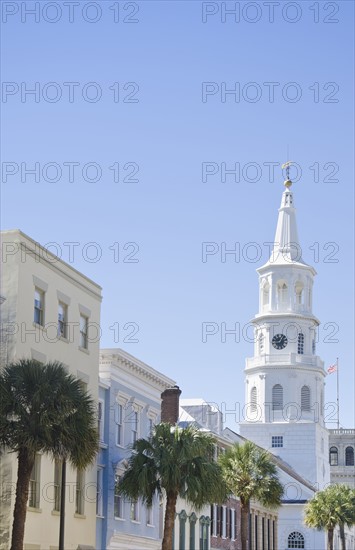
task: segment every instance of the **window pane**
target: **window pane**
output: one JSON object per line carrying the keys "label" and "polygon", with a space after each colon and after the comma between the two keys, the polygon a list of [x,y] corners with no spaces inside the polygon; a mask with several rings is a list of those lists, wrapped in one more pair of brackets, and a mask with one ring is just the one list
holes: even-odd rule
{"label": "window pane", "polygon": [[345,462],[346,466],[354,466],[354,448],[349,446],[349,447],[346,448],[345,455]]}
{"label": "window pane", "polygon": [[78,514],[83,515],[84,513],[84,493],[83,495],[84,487],[84,473],[80,471],[77,471],[76,486],[76,505],[75,512]]}
{"label": "window pane", "polygon": [[84,316],[80,315],[80,347],[87,349],[88,345],[87,331],[88,327],[88,318]]}
{"label": "window pane", "polygon": [[40,508],[40,463],[41,457],[40,455],[36,455],[34,464],[31,473],[30,477],[29,492],[28,506],[34,508]]}
{"label": "window pane", "polygon": [[43,312],[44,300],[44,293],[38,289],[35,289],[34,298],[34,322],[38,324],[43,326],[44,318]]}

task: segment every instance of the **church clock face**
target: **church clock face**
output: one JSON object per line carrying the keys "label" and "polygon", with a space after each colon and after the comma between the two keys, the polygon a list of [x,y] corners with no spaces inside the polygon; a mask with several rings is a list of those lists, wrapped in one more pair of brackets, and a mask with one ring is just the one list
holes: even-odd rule
{"label": "church clock face", "polygon": [[287,345],[288,341],[286,336],[282,334],[276,334],[272,339],[272,344],[274,348],[279,350],[284,349]]}

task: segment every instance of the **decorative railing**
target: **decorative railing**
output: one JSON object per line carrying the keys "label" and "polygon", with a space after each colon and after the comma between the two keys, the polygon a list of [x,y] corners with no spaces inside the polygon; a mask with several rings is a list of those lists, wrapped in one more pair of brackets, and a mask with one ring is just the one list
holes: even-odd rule
{"label": "decorative railing", "polygon": [[355,429],[348,429],[341,428],[337,429],[329,429],[329,433],[331,434],[338,435],[355,435]]}
{"label": "decorative railing", "polygon": [[252,368],[258,366],[271,365],[271,364],[275,365],[279,364],[282,365],[286,365],[291,363],[295,363],[314,366],[314,367],[323,368],[324,362],[317,356],[308,355],[292,353],[287,354],[267,354],[256,357],[251,358],[247,358],[246,363],[247,368]]}

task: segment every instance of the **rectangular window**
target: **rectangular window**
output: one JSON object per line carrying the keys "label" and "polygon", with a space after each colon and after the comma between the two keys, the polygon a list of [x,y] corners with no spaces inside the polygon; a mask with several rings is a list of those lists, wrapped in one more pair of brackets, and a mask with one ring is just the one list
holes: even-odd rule
{"label": "rectangular window", "polygon": [[139,510],[138,501],[133,501],[131,502],[130,513],[130,517],[131,521],[135,521],[138,522],[139,520]]}
{"label": "rectangular window", "polygon": [[62,462],[63,461],[56,459],[54,463],[54,510],[60,512],[61,498],[62,475]]}
{"label": "rectangular window", "polygon": [[132,443],[136,443],[135,442],[138,438],[138,413],[137,411],[133,411],[132,416]]}
{"label": "rectangular window", "polygon": [[123,405],[117,402],[115,411],[116,413],[116,420],[115,418],[116,426],[116,444],[122,446],[123,446]]}
{"label": "rectangular window", "polygon": [[283,436],[272,436],[272,448],[282,448],[283,446]]}
{"label": "rectangular window", "polygon": [[85,315],[80,315],[80,347],[84,349],[88,349],[88,319]]}
{"label": "rectangular window", "polygon": [[102,443],[104,440],[104,403],[101,399],[98,402],[98,429],[99,439]]}
{"label": "rectangular window", "polygon": [[259,550],[258,547],[258,517],[259,516],[255,515],[255,550]]}
{"label": "rectangular window", "polygon": [[200,550],[208,550],[208,527],[206,523],[200,523]]}
{"label": "rectangular window", "polygon": [[40,473],[41,455],[35,455],[35,461],[32,469],[30,477],[29,492],[28,506],[32,508],[40,508]]}
{"label": "rectangular window", "polygon": [[84,513],[84,472],[77,470],[76,483],[76,494],[75,509],[75,513],[78,514],[83,515]]}
{"label": "rectangular window", "polygon": [[58,336],[65,338],[67,338],[67,305],[63,303],[59,302],[58,305]]}
{"label": "rectangular window", "polygon": [[44,324],[44,293],[41,289],[35,288],[34,301],[34,322],[39,325],[43,326]]}
{"label": "rectangular window", "polygon": [[235,530],[235,522],[236,518],[235,511],[234,509],[231,509],[231,539],[234,540],[236,539]]}
{"label": "rectangular window", "polygon": [[227,508],[226,511],[226,538],[231,538],[231,518],[232,510],[229,508]]}
{"label": "rectangular window", "polygon": [[225,538],[226,538],[226,524],[227,514],[227,510],[225,506],[223,506],[222,509],[222,537]]}
{"label": "rectangular window", "polygon": [[154,524],[153,521],[153,507],[151,506],[147,506],[146,509],[146,524],[150,526],[151,526]]}
{"label": "rectangular window", "polygon": [[217,509],[217,535],[222,536],[223,521],[222,520],[223,510],[222,506],[218,506]]}
{"label": "rectangular window", "polygon": [[194,519],[193,521],[190,517],[190,524],[189,543],[189,550],[195,550],[195,526],[196,524]]}
{"label": "rectangular window", "polygon": [[271,538],[270,523],[270,519],[267,519],[267,546],[268,550],[272,550],[271,547]]}
{"label": "rectangular window", "polygon": [[265,547],[265,519],[266,518],[262,517],[262,550],[266,550]]}
{"label": "rectangular window", "polygon": [[211,505],[211,536],[217,536],[217,506],[218,505],[215,504]]}
{"label": "rectangular window", "polygon": [[186,515],[182,517],[180,514],[179,521],[179,550],[185,550],[186,528]]}
{"label": "rectangular window", "polygon": [[96,497],[96,515],[102,517],[103,515],[103,492],[102,494],[103,488],[103,471],[100,467],[97,471],[97,476]]}
{"label": "rectangular window", "polygon": [[122,497],[119,493],[118,490],[118,486],[120,478],[120,476],[116,474],[115,478],[115,482],[114,501],[114,517],[118,519],[122,519],[123,517],[123,501]]}

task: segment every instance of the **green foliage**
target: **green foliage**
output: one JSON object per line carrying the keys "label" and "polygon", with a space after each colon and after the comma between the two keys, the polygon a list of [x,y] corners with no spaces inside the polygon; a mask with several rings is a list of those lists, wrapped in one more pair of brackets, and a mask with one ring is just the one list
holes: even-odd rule
{"label": "green foliage", "polygon": [[43,365],[36,361],[24,359],[5,367],[0,376],[0,442],[16,453],[25,448],[30,458],[39,452],[47,453],[56,458],[69,460],[75,468],[84,468],[94,461],[98,447],[98,440],[95,403],[89,395],[82,387],[81,382],[67,372],[64,366],[58,362],[53,362]]}
{"label": "green foliage", "polygon": [[198,509],[205,504],[213,502],[222,502],[226,496],[226,489],[222,478],[220,465],[213,460],[215,441],[213,437],[193,427],[181,428],[172,426],[166,423],[162,423],[156,426],[151,436],[147,439],[140,439],[135,442],[128,465],[119,483],[118,489],[122,495],[133,500],[140,498],[150,506],[155,493],[161,494],[163,490],[168,494],[182,497]]}
{"label": "green foliage", "polygon": [[355,490],[345,485],[335,484],[327,487],[325,490],[317,492],[313,499],[308,502],[305,509],[305,516],[304,521],[307,526],[319,530],[332,530],[338,525],[346,525],[350,526],[355,524]]}
{"label": "green foliage", "polygon": [[224,477],[230,492],[239,497],[242,504],[249,504],[251,499],[255,499],[265,506],[270,507],[276,507],[280,505],[283,492],[283,487],[278,478],[276,466],[272,460],[270,453],[258,447],[249,440],[242,444],[236,444],[219,457],[219,462],[222,468]]}

